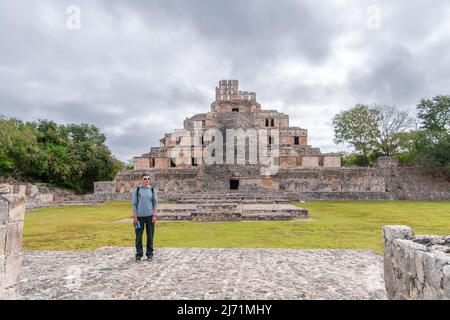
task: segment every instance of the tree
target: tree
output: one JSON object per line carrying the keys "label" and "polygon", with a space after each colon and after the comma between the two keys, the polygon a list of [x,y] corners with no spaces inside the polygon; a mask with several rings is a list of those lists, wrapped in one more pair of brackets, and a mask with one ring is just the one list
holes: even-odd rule
{"label": "tree", "polygon": [[7,119],[0,117],[0,176],[28,176],[33,168],[34,160],[37,158],[39,153],[35,130],[28,124],[24,123],[20,120],[15,118]]}
{"label": "tree", "polygon": [[421,128],[416,137],[413,151],[416,163],[424,167],[434,171],[444,171],[450,177],[450,96],[444,96],[440,95],[428,100],[422,99],[417,106],[418,117],[420,121]]}
{"label": "tree", "polygon": [[377,115],[376,119],[379,135],[375,139],[375,148],[379,149],[382,155],[387,156],[391,156],[397,153],[400,149],[402,145],[404,134],[414,127],[416,123],[415,119],[410,116],[408,112],[399,110],[395,106],[383,105],[377,105],[373,107]]}
{"label": "tree", "polygon": [[404,143],[404,135],[413,127],[416,122],[406,111],[398,110],[395,106],[383,105],[373,105],[371,106],[359,104],[352,109],[339,113],[333,118],[333,122],[335,133],[335,143],[347,143],[354,147],[357,154],[351,156],[347,156],[346,160],[348,164],[366,165],[371,163],[381,156],[392,156],[401,150]]}
{"label": "tree", "polygon": [[349,110],[341,112],[334,117],[332,121],[335,133],[335,143],[339,144],[347,142],[354,147],[356,151],[361,153],[365,159],[368,159],[370,153],[373,149],[376,143],[376,139],[379,134],[379,130],[377,124],[377,111],[366,105],[359,104]]}
{"label": "tree", "polygon": [[122,162],[113,157],[106,144],[106,136],[94,126],[86,124],[80,124],[60,125],[50,120],[41,120],[25,123],[20,120],[0,118],[0,175],[12,177],[23,180],[36,180],[49,183],[58,186],[71,188],[80,193],[86,192],[93,189],[93,182],[101,180],[112,180],[117,172],[125,166]]}
{"label": "tree", "polygon": [[422,99],[417,106],[418,116],[421,122],[421,128],[428,131],[438,133],[448,134],[450,129],[450,96],[445,96],[441,95],[435,97],[431,99]]}

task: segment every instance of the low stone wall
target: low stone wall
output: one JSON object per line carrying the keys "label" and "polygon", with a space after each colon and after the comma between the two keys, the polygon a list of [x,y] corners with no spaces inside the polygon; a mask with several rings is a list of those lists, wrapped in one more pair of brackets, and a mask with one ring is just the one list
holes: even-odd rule
{"label": "low stone wall", "polygon": [[51,187],[43,183],[36,183],[12,181],[2,181],[0,184],[1,193],[25,197],[25,204],[27,209],[51,206],[61,204],[59,203],[81,202],[85,200],[84,195],[76,195],[73,191],[62,188]]}
{"label": "low stone wall", "polygon": [[122,171],[118,173],[114,182],[99,182],[95,184],[95,194],[128,194],[140,183],[142,173],[149,174],[152,182],[160,194],[183,193],[187,194],[205,191],[209,192],[230,190],[230,180],[239,180],[239,191],[246,192],[254,189],[289,192],[297,195],[296,199],[301,200],[419,200],[445,201],[450,200],[450,181],[443,174],[434,176],[418,167],[399,167],[395,158],[384,157],[379,159],[375,167],[325,168],[281,168],[274,176],[261,176],[261,167],[257,165],[215,165],[185,169],[178,168]]}
{"label": "low stone wall", "polygon": [[[76,195],[72,190],[61,188],[51,187],[44,183],[16,182],[18,181],[0,181],[0,194],[6,194],[24,197],[26,209],[32,209],[45,207],[64,206],[89,205],[97,204],[107,200],[107,196],[103,196],[102,192],[99,193],[100,196],[90,197],[87,195]],[[103,184],[108,184],[111,182],[106,182]]]}
{"label": "low stone wall", "polygon": [[16,295],[16,287],[19,282],[19,278],[23,259],[21,246],[23,225],[25,210],[25,204],[24,197],[22,196],[0,194],[0,300],[7,299],[15,299]]}
{"label": "low stone wall", "polygon": [[412,229],[406,226],[385,226],[383,229],[384,251],[384,276],[388,299],[440,300],[450,300],[450,236],[445,237],[433,236],[414,236]]}

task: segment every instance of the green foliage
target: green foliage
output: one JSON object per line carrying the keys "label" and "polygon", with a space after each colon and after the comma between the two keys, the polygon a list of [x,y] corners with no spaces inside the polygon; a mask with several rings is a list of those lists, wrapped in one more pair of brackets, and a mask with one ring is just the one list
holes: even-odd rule
{"label": "green foliage", "polygon": [[[414,163],[434,171],[446,171],[450,178],[450,96],[437,96],[429,100],[422,99],[417,107],[417,119],[410,117],[407,112],[399,111],[395,107],[375,105],[370,107],[360,104],[351,109],[337,114],[333,119],[336,143],[347,143],[354,147],[356,153],[344,155],[342,159],[343,167],[352,165],[365,166],[373,164],[378,157],[396,155],[400,164],[410,164]],[[420,129],[416,125],[420,124]],[[416,129],[412,130],[415,125]]]}
{"label": "green foliage", "polygon": [[450,96],[437,96],[429,100],[422,99],[417,107],[418,117],[421,122],[421,129],[417,134],[414,143],[413,151],[416,163],[433,171],[445,171],[450,178]]}
{"label": "green foliage", "polygon": [[429,131],[437,133],[442,133],[447,134],[450,129],[450,96],[444,96],[440,95],[428,100],[422,99],[417,107],[419,120],[421,120],[422,128]]}
{"label": "green foliage", "polygon": [[369,158],[363,155],[354,153],[347,153],[349,154],[344,154],[341,159],[341,164],[343,167],[358,166],[368,166],[370,165]]}
{"label": "green foliage", "polygon": [[124,170],[133,170],[134,168],[134,163],[132,159],[130,161],[129,159],[125,165]]}
{"label": "green foliage", "polygon": [[343,111],[335,116],[332,121],[335,132],[335,141],[337,144],[346,142],[353,146],[357,152],[361,153],[364,158],[368,161],[369,154],[376,142],[376,137],[380,134],[377,125],[377,112],[366,105],[359,104],[347,111]]}
{"label": "green foliage", "polygon": [[123,163],[114,158],[105,143],[106,137],[95,126],[84,124],[59,125],[53,121],[43,120],[25,123],[19,120],[0,118],[0,175],[12,177],[23,180],[35,180],[49,183],[58,186],[71,188],[80,193],[91,191],[93,187],[93,182],[103,180],[112,180],[117,172],[123,168]]}
{"label": "green foliage", "polygon": [[371,106],[359,104],[349,110],[343,111],[336,115],[333,119],[336,143],[347,143],[354,147],[356,154],[343,159],[344,165],[355,165],[366,166],[374,163],[379,156],[390,156],[402,150],[403,136],[414,124],[414,119],[406,112],[398,110],[395,107],[386,105],[375,105]]}

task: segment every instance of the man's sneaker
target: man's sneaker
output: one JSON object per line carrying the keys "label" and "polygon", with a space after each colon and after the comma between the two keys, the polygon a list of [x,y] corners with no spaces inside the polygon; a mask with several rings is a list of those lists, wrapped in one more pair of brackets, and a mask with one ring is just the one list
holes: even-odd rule
{"label": "man's sneaker", "polygon": [[141,261],[141,257],[135,257],[135,262],[138,263]]}
{"label": "man's sneaker", "polygon": [[147,256],[147,261],[152,261],[153,260],[153,256]]}

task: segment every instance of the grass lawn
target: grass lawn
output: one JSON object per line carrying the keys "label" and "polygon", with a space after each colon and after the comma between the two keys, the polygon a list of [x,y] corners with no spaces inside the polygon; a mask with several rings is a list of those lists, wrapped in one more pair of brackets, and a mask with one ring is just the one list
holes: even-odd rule
{"label": "grass lawn", "polygon": [[[404,201],[315,201],[297,205],[308,209],[311,219],[305,220],[270,222],[232,222],[214,223],[192,222],[158,222],[156,228],[155,247],[212,247],[229,248],[233,247],[250,248],[309,248],[370,249],[382,253],[381,226],[391,224],[399,224],[412,226],[416,234],[450,235],[450,202]],[[116,221],[130,216],[130,204],[126,202],[112,202],[96,206],[43,208],[27,213],[24,226],[23,247],[29,250],[66,250],[87,251],[106,246],[134,246],[134,230],[131,223],[121,223]]]}

